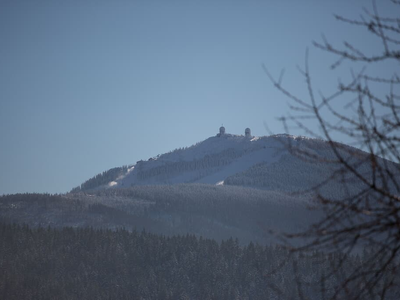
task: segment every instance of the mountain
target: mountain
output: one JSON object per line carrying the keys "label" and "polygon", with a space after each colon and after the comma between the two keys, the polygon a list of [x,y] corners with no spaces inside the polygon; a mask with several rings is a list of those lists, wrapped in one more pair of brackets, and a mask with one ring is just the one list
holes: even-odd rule
{"label": "mountain", "polygon": [[270,164],[277,161],[282,153],[282,147],[275,138],[267,137],[262,138],[241,136],[228,134],[224,134],[209,138],[201,142],[186,149],[179,149],[169,153],[144,161],[140,161],[134,166],[128,169],[126,174],[109,183],[108,186],[115,187],[123,187],[135,185],[164,184],[189,183],[222,184],[227,177],[246,170],[255,165],[262,162]]}
{"label": "mountain", "polygon": [[[332,150],[332,145],[325,141],[287,135],[260,137],[233,135],[222,132],[190,147],[173,151],[132,165],[108,170],[88,180],[70,193],[62,195],[46,195],[36,194],[0,196],[0,221],[28,224],[32,226],[79,227],[142,229],[165,235],[190,234],[220,240],[236,237],[243,243],[254,241],[261,243],[276,243],[274,233],[293,232],[307,228],[321,218],[322,213],[319,209],[309,210],[309,206],[315,207],[315,192],[338,200],[356,195],[366,187],[351,174],[343,171]],[[355,169],[368,177],[372,173],[368,154],[360,150],[341,144],[334,144],[336,148]],[[394,178],[399,175],[400,166],[378,159],[376,163],[384,163],[391,167]]]}
{"label": "mountain", "polygon": [[[6,257],[3,280],[0,280],[0,290],[7,299],[36,298],[85,298],[209,299],[321,299],[334,292],[334,286],[338,283],[336,270],[340,270],[340,275],[352,276],[353,269],[365,267],[365,262],[374,258],[361,245],[353,250],[360,254],[344,258],[340,253],[308,252],[295,253],[276,244],[283,242],[296,246],[304,245],[308,237],[283,240],[284,234],[304,231],[324,219],[324,213],[315,200],[316,192],[342,202],[344,195],[353,198],[361,191],[368,197],[368,185],[343,170],[332,147],[359,173],[369,180],[372,176],[370,156],[360,150],[341,144],[333,144],[321,140],[285,135],[262,137],[240,136],[223,133],[185,149],[179,149],[133,165],[110,169],[90,179],[69,193],[60,195],[38,194],[20,194],[0,196],[0,238],[4,243],[0,244],[0,256]],[[395,188],[393,178],[399,178],[400,166],[378,158],[373,166],[384,165],[388,174],[382,183],[375,177],[373,182],[390,190]],[[323,283],[329,288],[321,294],[321,277],[331,273]],[[336,219],[328,224],[329,229],[344,223]],[[380,279],[383,284],[394,278],[390,274]],[[395,289],[388,299],[399,299]],[[299,278],[305,283],[301,295]],[[356,288],[362,285],[358,281],[353,283]],[[367,211],[364,219],[370,218]]]}
{"label": "mountain", "polygon": [[[146,161],[142,160],[133,165],[115,168],[91,178],[73,191],[84,191],[108,188],[124,188],[139,185],[163,185],[183,183],[198,183],[218,185],[226,184],[230,185],[249,186],[262,189],[292,191],[300,187],[307,188],[321,180],[321,175],[326,174],[327,165],[317,161],[311,162],[295,156],[291,153],[290,148],[302,151],[328,159],[334,159],[333,154],[327,142],[321,140],[285,135],[278,135],[259,137],[246,136],[229,134],[218,134],[190,147],[176,150],[156,157],[150,158]],[[290,180],[289,184],[285,184],[284,178]],[[301,172],[306,174],[309,176],[302,176]],[[297,183],[295,178],[300,179]]]}
{"label": "mountain", "polygon": [[[332,174],[339,173],[342,166],[338,161],[329,143],[322,140],[284,134],[259,137],[254,137],[249,134],[239,135],[228,134],[223,132],[187,148],[177,149],[171,152],[151,158],[146,161],[142,160],[133,165],[111,169],[88,180],[79,187],[75,188],[72,192],[127,188],[135,186],[152,185],[165,185],[187,183],[194,183],[218,185],[242,186],[274,191],[290,192],[308,191],[319,185],[319,192],[330,197],[340,198],[344,196],[343,185],[343,178],[331,179]],[[342,155],[357,164],[356,168],[365,173],[371,172],[367,153],[349,146],[337,143],[336,146]],[[351,192],[355,193],[361,189],[360,182],[348,177],[347,182],[354,181],[350,188]]]}

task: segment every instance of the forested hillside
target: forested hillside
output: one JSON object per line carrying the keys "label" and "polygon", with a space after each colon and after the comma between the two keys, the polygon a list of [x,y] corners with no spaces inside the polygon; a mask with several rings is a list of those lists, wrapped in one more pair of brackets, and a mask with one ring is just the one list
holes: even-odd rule
{"label": "forested hillside", "polygon": [[90,194],[81,192],[64,195],[26,194],[9,195],[0,197],[0,220],[8,222],[24,223],[33,226],[45,226],[61,227],[66,226],[79,227],[90,226],[96,228],[110,228],[145,229],[152,232],[170,235],[189,233],[218,240],[236,237],[243,243],[253,242],[268,243],[275,241],[274,235],[269,234],[271,230],[277,232],[292,232],[300,229],[304,229],[312,222],[317,221],[320,215],[317,210],[311,211],[306,208],[311,202],[298,196],[294,197],[283,193],[231,186],[218,186],[195,184],[178,185],[138,186],[127,189],[119,189],[99,190]]}
{"label": "forested hillside", "polygon": [[126,174],[128,170],[128,166],[121,166],[123,167],[119,167],[113,168],[107,171],[102,172],[91,178],[86,181],[79,186],[72,189],[71,192],[76,192],[85,191],[96,188],[96,187],[104,185],[112,181],[121,176]]}

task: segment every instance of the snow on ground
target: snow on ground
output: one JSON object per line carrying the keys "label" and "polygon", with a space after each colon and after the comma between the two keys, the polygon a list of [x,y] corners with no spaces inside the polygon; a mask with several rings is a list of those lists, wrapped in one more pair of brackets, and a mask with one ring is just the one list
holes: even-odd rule
{"label": "snow on ground", "polygon": [[271,163],[277,161],[280,157],[280,155],[276,148],[262,148],[262,149],[249,153],[237,159],[227,166],[221,170],[211,175],[202,178],[195,182],[200,183],[216,184],[219,182],[234,174],[245,171],[256,164],[263,162],[267,163]]}
{"label": "snow on ground", "polygon": [[[241,135],[223,134],[225,135],[211,137],[190,147],[173,151],[150,159],[146,161],[139,161],[136,165],[129,169],[125,176],[118,178],[114,181],[109,183],[108,187],[118,188],[119,187],[129,187],[133,185],[171,184],[184,183],[196,183],[219,184],[228,177],[237,173],[242,172],[259,163],[273,163],[279,160],[282,154],[287,152],[283,140],[289,139],[294,143],[300,142],[303,138],[285,135],[280,135],[264,137],[253,137],[249,138]],[[193,162],[201,162],[212,160],[215,165],[206,166],[197,164],[194,166]],[[183,164],[192,162],[191,167],[176,171]],[[220,160],[225,160],[221,166],[214,162]],[[150,176],[149,172],[158,173]],[[169,168],[174,171],[168,172]],[[143,176],[145,172],[147,175]]]}

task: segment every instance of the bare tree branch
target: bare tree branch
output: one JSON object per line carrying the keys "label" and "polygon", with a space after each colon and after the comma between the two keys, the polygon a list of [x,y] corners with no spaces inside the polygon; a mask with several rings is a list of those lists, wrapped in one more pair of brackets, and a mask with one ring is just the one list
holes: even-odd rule
{"label": "bare tree branch", "polygon": [[[393,61],[400,64],[400,18],[384,17],[379,14],[377,2],[372,0],[372,11],[365,9],[359,21],[335,15],[337,20],[346,24],[363,28],[383,47],[383,53],[368,54],[368,49],[362,49],[350,42],[344,42],[344,48],[336,48],[322,35],[322,42],[313,42],[315,47],[334,56],[336,61],[330,67],[334,71],[345,61],[364,64],[363,68],[357,72],[351,71],[351,80],[346,83],[339,83],[335,92],[326,97],[323,92],[316,93],[309,66],[308,50],[306,51],[304,68],[298,68],[305,80],[308,93],[307,97],[298,97],[281,84],[283,73],[276,79],[263,67],[270,80],[279,91],[289,98],[290,115],[281,118],[286,132],[292,127],[301,130],[310,136],[324,139],[329,146],[332,157],[328,159],[322,155],[307,152],[290,144],[286,145],[292,154],[308,162],[323,163],[329,165],[332,173],[309,190],[303,192],[308,194],[313,193],[316,205],[324,212],[324,218],[304,232],[296,233],[288,233],[284,235],[288,240],[300,238],[307,242],[301,246],[292,248],[294,252],[324,251],[339,256],[321,278],[321,295],[334,299],[398,299],[392,295],[400,296],[400,100],[398,87],[400,80],[398,74],[375,74],[367,71],[367,65]],[[343,272],[343,268],[351,255],[364,248],[368,258],[348,273]],[[337,197],[324,193],[324,187],[332,183],[339,184],[342,191],[341,196]],[[349,144],[356,145],[357,149],[335,142],[333,137],[339,134],[349,139]],[[317,121],[319,133],[304,122],[310,120]],[[327,281],[334,278],[338,284],[328,292]],[[392,0],[393,9],[399,10],[400,1]]]}

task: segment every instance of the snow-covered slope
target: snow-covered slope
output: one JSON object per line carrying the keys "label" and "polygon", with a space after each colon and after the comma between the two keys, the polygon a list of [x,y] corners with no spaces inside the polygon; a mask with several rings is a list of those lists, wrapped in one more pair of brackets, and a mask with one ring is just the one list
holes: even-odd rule
{"label": "snow-covered slope", "polygon": [[256,138],[250,138],[234,135],[227,134],[220,136],[211,137],[186,149],[179,149],[145,161],[140,161],[130,168],[126,174],[108,184],[109,187],[128,187],[134,185],[168,184],[185,183],[197,183],[220,184],[228,177],[232,175],[246,170],[258,163],[262,162],[271,163],[278,160],[282,152],[282,146],[275,139],[270,137]]}
{"label": "snow-covered slope", "polygon": [[[321,140],[283,134],[270,136],[257,137],[227,134],[218,134],[190,147],[173,151],[144,161],[140,161],[130,167],[116,168],[115,172],[108,171],[88,184],[83,184],[79,190],[117,188],[127,188],[140,185],[160,185],[186,183],[197,183],[217,185],[227,185],[246,186],[261,189],[285,192],[307,191],[319,186],[318,192],[340,199],[349,194],[343,183],[349,184],[350,194],[355,194],[364,187],[360,180],[356,180],[352,174],[339,171],[343,166],[339,163],[328,142]],[[335,144],[339,151],[354,168],[367,177],[372,173],[369,157],[365,152],[342,144]],[[397,167],[393,174],[398,174],[399,168]],[[335,179],[330,178],[336,172]]]}
{"label": "snow-covered slope", "polygon": [[310,153],[325,151],[329,148],[326,143],[320,140],[284,135],[279,135],[260,137],[249,137],[227,134],[211,137],[188,148],[176,150],[145,161],[140,161],[128,169],[126,174],[108,183],[105,187],[119,188],[140,185],[168,184],[187,183],[223,184],[226,179],[261,165],[267,167],[282,161],[283,157],[291,156],[287,147],[288,143],[297,149],[303,149]]}

